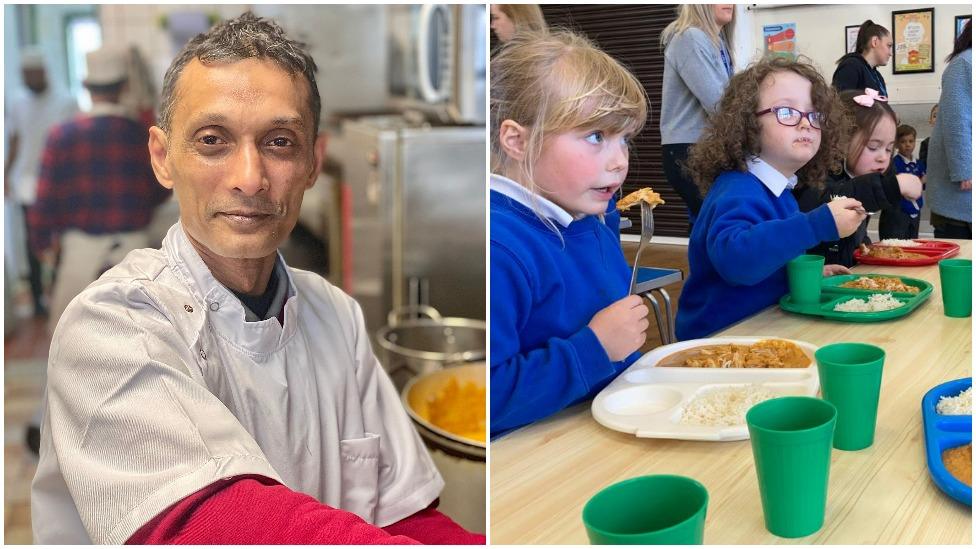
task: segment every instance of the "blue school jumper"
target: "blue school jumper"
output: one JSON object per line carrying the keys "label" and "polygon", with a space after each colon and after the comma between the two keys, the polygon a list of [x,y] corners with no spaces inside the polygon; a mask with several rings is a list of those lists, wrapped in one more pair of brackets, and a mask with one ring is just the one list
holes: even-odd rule
{"label": "blue school jumper", "polygon": [[801,213],[792,194],[784,189],[777,197],[758,177],[750,173],[727,171],[718,177],[706,196],[689,242],[689,260],[690,274],[681,291],[676,321],[676,335],[680,341],[708,336],[775,303],[788,291],[785,263],[823,241],[838,240],[838,235],[832,215],[825,204],[807,213]]}
{"label": "blue school jumper", "polygon": [[[895,154],[893,159],[895,167],[896,174],[906,173],[914,175],[920,178],[926,175],[926,169],[925,162],[921,160],[907,160],[900,154]],[[901,197],[900,204],[901,211],[913,218],[919,215],[924,202],[924,195],[915,201],[910,201]]]}
{"label": "blue school jumper", "polygon": [[490,426],[493,435],[533,422],[595,395],[640,355],[636,352],[622,362],[612,362],[592,330],[587,326],[594,314],[628,294],[630,271],[620,247],[617,226],[611,229],[597,216],[588,216],[572,221],[566,228],[554,222],[562,239],[529,208],[493,189],[490,194],[490,312]]}

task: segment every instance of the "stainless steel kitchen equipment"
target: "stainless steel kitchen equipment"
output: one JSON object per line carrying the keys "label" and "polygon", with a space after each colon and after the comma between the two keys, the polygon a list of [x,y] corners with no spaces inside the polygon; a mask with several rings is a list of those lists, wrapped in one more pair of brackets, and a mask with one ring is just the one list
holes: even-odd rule
{"label": "stainless steel kitchen equipment", "polygon": [[387,6],[389,20],[388,47],[389,94],[398,108],[421,110],[441,120],[456,123],[485,124],[486,69],[487,65],[486,35],[488,26],[486,10],[483,4],[471,5],[425,4]]}
{"label": "stainless steel kitchen equipment", "polygon": [[[486,354],[486,322],[464,318],[444,318],[432,307],[414,305],[391,311],[388,316],[388,323],[377,332],[376,339],[383,352],[383,362],[396,387],[401,388],[410,378],[440,370],[447,366],[485,360]],[[411,313],[419,313],[428,318],[408,318]]]}
{"label": "stainless steel kitchen equipment", "polygon": [[342,166],[344,184],[349,187],[348,235],[343,255],[347,258],[345,288],[362,306],[371,334],[383,326],[389,312],[410,305],[430,305],[446,316],[484,320],[486,311],[485,214],[486,159],[484,127],[434,126],[413,123],[401,116],[375,116],[345,121],[339,134],[332,140],[331,150]]}

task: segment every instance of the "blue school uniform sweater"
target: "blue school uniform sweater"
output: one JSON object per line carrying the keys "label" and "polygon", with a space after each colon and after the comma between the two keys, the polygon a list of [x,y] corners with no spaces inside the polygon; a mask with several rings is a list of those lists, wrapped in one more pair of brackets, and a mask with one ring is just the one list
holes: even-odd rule
{"label": "blue school uniform sweater", "polygon": [[690,274],[682,289],[676,320],[676,335],[680,341],[708,336],[775,303],[788,291],[785,263],[823,241],[838,240],[838,232],[826,203],[807,213],[801,213],[791,192],[783,191],[778,198],[753,174],[729,171],[720,175],[707,194],[689,242],[689,260]]}
{"label": "blue school uniform sweater", "polygon": [[587,326],[594,314],[629,294],[630,271],[620,247],[617,228],[612,229],[596,216],[587,216],[564,227],[557,224],[562,240],[527,207],[493,189],[490,194],[490,270],[491,276],[490,389],[491,431],[493,435],[536,421],[579,401],[591,398],[640,355],[636,352],[622,362],[612,362],[593,331]]}
{"label": "blue school uniform sweater", "polygon": [[[895,154],[893,160],[896,174],[906,173],[914,175],[920,178],[926,175],[926,166],[924,160],[907,160],[900,154]],[[910,201],[902,197],[899,203],[901,211],[913,218],[918,216],[924,203],[924,197],[920,197],[915,201]]]}

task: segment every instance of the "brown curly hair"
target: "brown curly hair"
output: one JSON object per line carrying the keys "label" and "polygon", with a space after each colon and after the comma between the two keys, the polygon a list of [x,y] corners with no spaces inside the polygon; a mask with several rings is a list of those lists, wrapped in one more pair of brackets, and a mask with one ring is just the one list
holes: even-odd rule
{"label": "brown curly hair", "polygon": [[817,69],[804,57],[794,61],[779,57],[767,57],[751,65],[745,70],[732,77],[720,102],[701,138],[690,150],[686,170],[705,195],[716,178],[724,171],[746,172],[746,159],[761,153],[759,119],[754,113],[758,111],[760,86],[767,76],[775,72],[791,71],[812,82],[811,97],[814,109],[823,115],[820,146],[815,156],[796,173],[799,183],[820,188],[827,173],[840,171],[845,155],[850,125],[850,121],[836,91],[827,84]]}

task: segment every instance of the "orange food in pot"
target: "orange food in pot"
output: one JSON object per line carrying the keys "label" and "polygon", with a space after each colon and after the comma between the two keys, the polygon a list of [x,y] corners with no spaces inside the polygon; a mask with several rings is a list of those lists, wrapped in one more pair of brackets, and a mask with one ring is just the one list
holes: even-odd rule
{"label": "orange food in pot", "polygon": [[434,425],[450,433],[466,438],[483,442],[486,440],[486,419],[485,415],[486,391],[484,387],[474,382],[467,382],[462,385],[452,378],[443,389],[428,402],[427,413],[429,417],[425,418]]}

